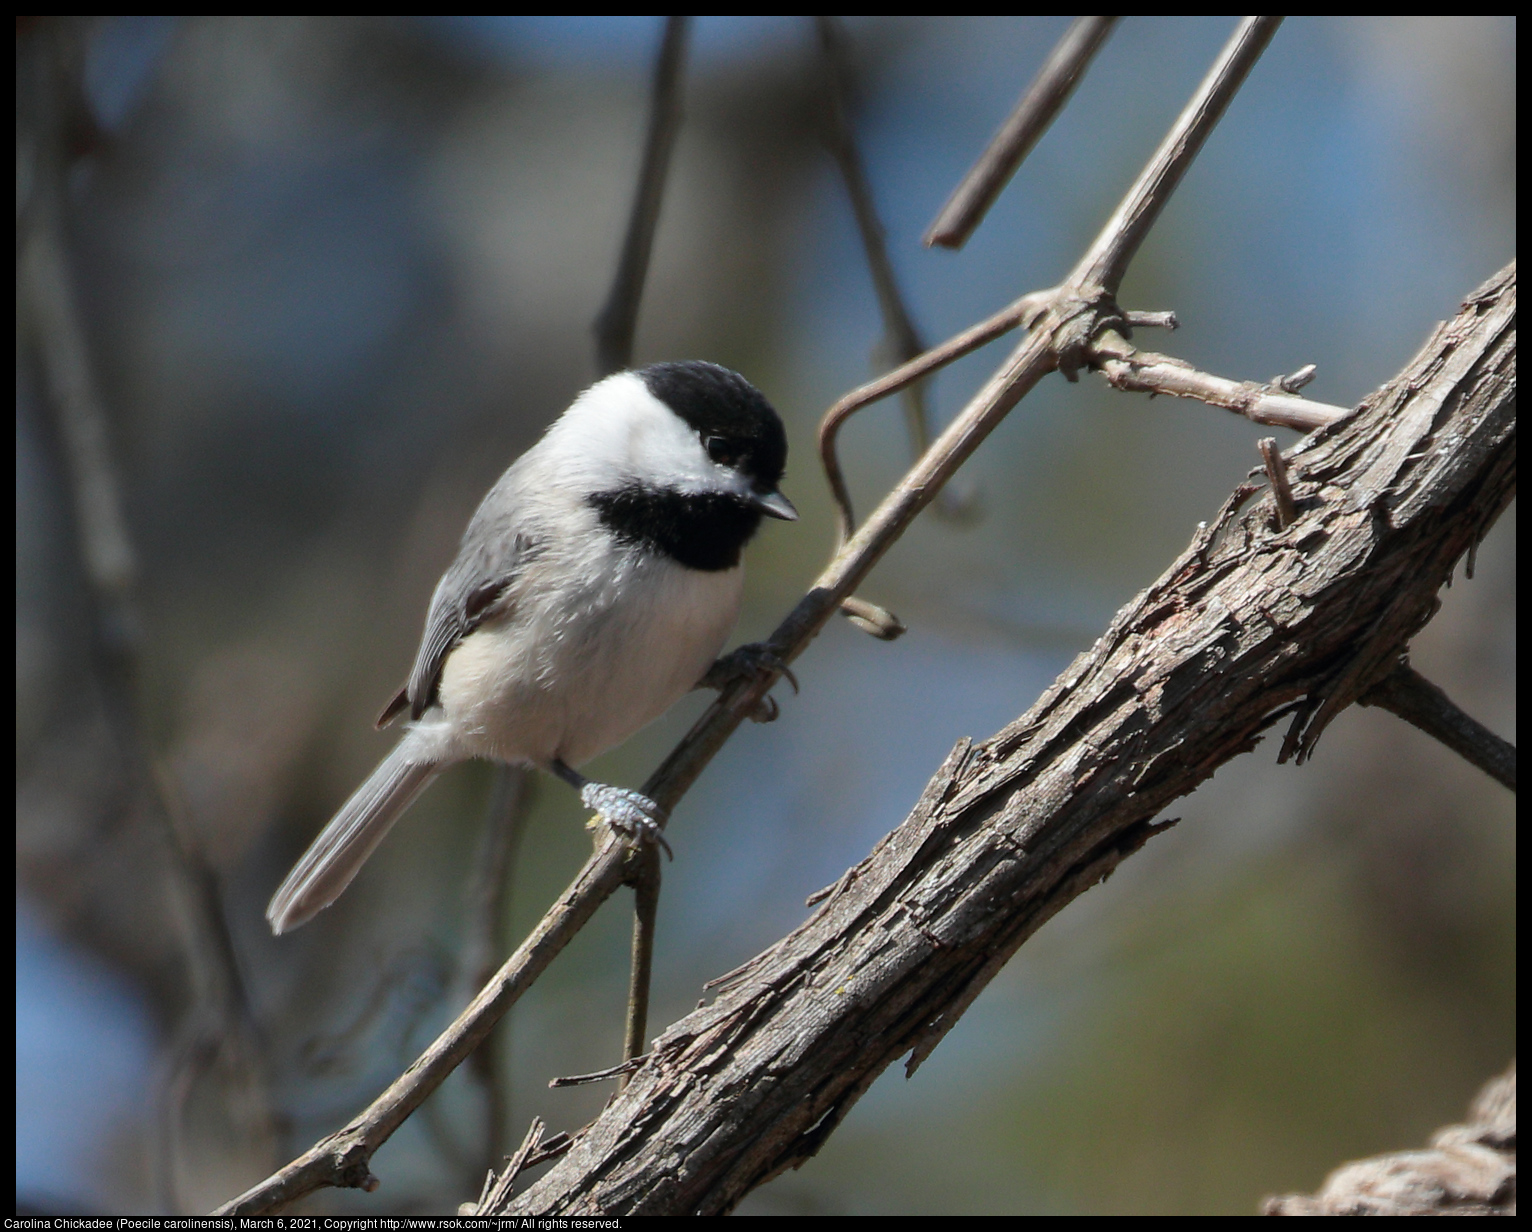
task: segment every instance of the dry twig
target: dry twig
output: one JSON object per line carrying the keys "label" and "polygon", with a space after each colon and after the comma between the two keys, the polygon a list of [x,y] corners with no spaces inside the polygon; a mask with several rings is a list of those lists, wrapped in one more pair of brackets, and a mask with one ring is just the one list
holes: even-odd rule
{"label": "dry twig", "polygon": [[1359,698],[1360,704],[1387,709],[1444,744],[1512,791],[1516,791],[1516,748],[1455,706],[1445,692],[1415,671],[1406,659]]}
{"label": "dry twig", "polygon": [[1200,401],[1232,411],[1257,423],[1309,431],[1336,421],[1348,413],[1346,408],[1315,402],[1266,384],[1235,381],[1199,371],[1180,359],[1135,349],[1115,330],[1106,330],[1087,347],[1088,361],[1118,390],[1161,394]]}
{"label": "dry twig", "polygon": [[1286,467],[1275,438],[1267,437],[1257,442],[1276,505],[1276,527],[1280,530],[1291,524],[1296,519],[1296,512]]}
{"label": "dry twig", "polygon": [[943,206],[923,237],[925,245],[961,249],[1036,143],[1071,96],[1081,76],[1118,19],[1114,16],[1081,16],[1071,24],[1013,110]]}

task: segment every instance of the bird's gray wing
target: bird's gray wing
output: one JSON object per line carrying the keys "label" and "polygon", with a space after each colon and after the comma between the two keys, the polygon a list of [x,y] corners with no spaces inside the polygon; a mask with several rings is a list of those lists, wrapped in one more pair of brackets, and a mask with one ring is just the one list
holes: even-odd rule
{"label": "bird's gray wing", "polygon": [[528,532],[510,529],[517,523],[516,504],[506,482],[508,474],[485,499],[469,525],[456,559],[439,581],[430,604],[423,637],[407,682],[380,715],[376,725],[382,727],[405,709],[417,720],[435,701],[442,668],[453,648],[486,620],[506,616],[513,607],[507,596],[519,572],[536,552],[536,538]]}

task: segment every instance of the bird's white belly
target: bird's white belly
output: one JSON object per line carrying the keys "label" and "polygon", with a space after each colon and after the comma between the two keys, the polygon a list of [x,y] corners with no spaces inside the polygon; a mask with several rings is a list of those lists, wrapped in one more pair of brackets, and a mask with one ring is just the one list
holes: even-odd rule
{"label": "bird's white belly", "polygon": [[558,593],[521,596],[506,619],[482,626],[451,651],[443,668],[438,695],[456,755],[546,765],[556,758],[576,766],[619,743],[664,712],[695,685],[720,652],[737,618],[742,595],[743,569],[707,573],[685,568],[664,557],[642,556],[611,570],[595,569]]}

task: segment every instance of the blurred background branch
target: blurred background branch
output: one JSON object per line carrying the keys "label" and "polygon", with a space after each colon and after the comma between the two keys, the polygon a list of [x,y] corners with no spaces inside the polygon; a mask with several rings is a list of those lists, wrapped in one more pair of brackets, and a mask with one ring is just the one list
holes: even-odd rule
{"label": "blurred background branch", "polygon": [[634,338],[670,160],[681,119],[688,17],[667,16],[655,69],[647,136],[629,219],[613,284],[607,301],[595,323],[598,378],[632,366]]}
{"label": "blurred background branch", "polygon": [[86,25],[81,18],[32,20],[18,38],[18,334],[33,346],[62,452],[81,572],[89,584],[92,635],[83,657],[91,663],[115,747],[120,807],[148,823],[161,843],[162,871],[171,888],[184,954],[188,998],[159,1076],[156,1169],[158,1200],[172,1213],[182,1210],[176,1177],[185,1107],[200,1083],[211,1077],[254,1158],[276,1158],[261,1032],[251,1013],[216,874],[204,858],[190,812],[145,726],[145,632],[141,616],[140,575],[125,515],[108,419],[73,287],[65,203],[72,163],[101,139],[92,125],[83,89]]}

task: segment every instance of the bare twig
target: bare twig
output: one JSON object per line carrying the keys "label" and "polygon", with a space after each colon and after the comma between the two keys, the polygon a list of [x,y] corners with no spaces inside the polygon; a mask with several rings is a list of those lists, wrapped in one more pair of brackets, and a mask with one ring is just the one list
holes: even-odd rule
{"label": "bare twig", "polygon": [[522,1142],[514,1155],[507,1159],[504,1169],[497,1178],[492,1168],[487,1175],[484,1188],[477,1203],[467,1205],[465,1209],[460,1209],[459,1214],[465,1216],[476,1215],[482,1211],[494,1209],[509,1199],[515,1178],[526,1166],[528,1159],[540,1145],[545,1126],[541,1118],[534,1117]]}
{"label": "bare twig", "polygon": [[633,1055],[617,1065],[602,1070],[580,1075],[557,1077],[549,1081],[549,1088],[556,1089],[591,1084],[616,1078],[622,1078],[626,1086],[626,1078],[642,1066],[647,1059],[647,1053]]}
{"label": "bare twig", "polygon": [[1076,18],[1049,56],[1010,114],[939,212],[924,237],[924,245],[957,249],[963,246],[1026,157],[1071,96],[1078,81],[1118,19],[1114,16],[1084,16]]}
{"label": "bare twig", "polygon": [[862,409],[905,388],[930,373],[949,364],[1026,323],[1047,305],[1047,295],[1032,293],[1022,297],[987,319],[963,331],[940,345],[843,396],[822,417],[818,433],[820,456],[838,513],[838,549],[854,534],[855,526],[850,497],[836,451],[836,441],[840,430],[851,416]]}
{"label": "bare twig", "polygon": [[1465,713],[1437,686],[1419,674],[1404,660],[1391,672],[1360,697],[1360,705],[1383,707],[1441,742],[1512,791],[1516,791],[1516,748]]}
{"label": "bare twig", "polygon": [[1143,392],[1196,400],[1230,410],[1257,423],[1309,431],[1336,421],[1350,413],[1348,408],[1317,402],[1284,392],[1275,392],[1271,384],[1240,382],[1202,372],[1176,358],[1136,349],[1114,330],[1106,330],[1086,350],[1087,359],[1113,387],[1126,392]]}
{"label": "bare twig", "polygon": [[1189,166],[1281,23],[1281,17],[1253,16],[1244,19],[1150,161],[1078,265],[1070,281],[1080,286],[1099,286],[1115,296],[1131,260]]}
{"label": "bare twig", "polygon": [[625,1027],[623,1056],[626,1063],[644,1052],[656,922],[661,880],[661,868],[657,845],[647,847],[639,856],[639,866],[632,883],[635,896],[635,915],[630,968],[630,984]]}
{"label": "bare twig", "polygon": [[647,140],[619,264],[609,296],[593,326],[596,338],[598,375],[604,376],[632,365],[634,336],[671,155],[682,114],[681,93],[689,17],[669,16],[666,23],[655,72]]}
{"label": "bare twig", "polygon": [[[916,517],[1017,402],[1048,373],[1078,354],[1097,329],[1096,314],[1110,307],[1109,297],[1089,281],[1101,265],[1123,269],[1151,219],[1163,205],[1271,32],[1254,43],[1249,20],[1241,26],[1133,189],[1064,286],[1026,303],[1033,329],[838,552],[766,644],[784,665],[797,657]],[[630,876],[631,849],[610,837],[478,997],[408,1070],[361,1115],[265,1181],[221,1208],[219,1214],[266,1214],[322,1185],[358,1186],[372,1181],[368,1166],[372,1154],[467,1055],[612,892]],[[641,789],[667,816],[739,724],[747,719],[780,675],[768,670],[742,679],[725,688]],[[1019,311],[1013,323],[1003,324],[967,346],[969,350],[1021,322]],[[1116,233],[1132,231],[1132,242]]]}
{"label": "bare twig", "polygon": [[1267,437],[1257,442],[1275,501],[1277,530],[1284,529],[1296,519],[1296,512],[1286,467],[1275,438]]}

